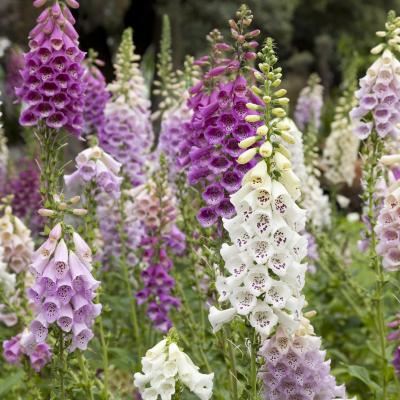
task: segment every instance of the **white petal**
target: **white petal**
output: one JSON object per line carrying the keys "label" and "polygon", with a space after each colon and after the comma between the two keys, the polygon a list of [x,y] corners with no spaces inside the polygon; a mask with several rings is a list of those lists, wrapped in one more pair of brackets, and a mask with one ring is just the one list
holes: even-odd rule
{"label": "white petal", "polygon": [[244,288],[236,288],[230,297],[231,304],[235,307],[238,314],[242,315],[246,315],[253,310],[256,305],[257,301],[257,297],[252,294],[248,289]]}
{"label": "white petal", "polygon": [[273,307],[280,308],[284,308],[289,297],[290,297],[291,293],[290,287],[286,283],[278,281],[272,281],[268,290],[265,295],[265,302],[272,305]]}
{"label": "white petal", "polygon": [[208,317],[210,324],[211,324],[213,329],[213,333],[217,332],[221,329],[223,325],[230,322],[234,317],[236,313],[236,311],[234,307],[224,310],[218,310],[213,306],[211,307],[210,308]]}

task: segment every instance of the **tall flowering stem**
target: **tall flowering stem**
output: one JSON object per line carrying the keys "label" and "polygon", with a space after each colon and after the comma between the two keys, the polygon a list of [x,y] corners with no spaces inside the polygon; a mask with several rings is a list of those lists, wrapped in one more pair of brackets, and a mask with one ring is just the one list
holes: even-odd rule
{"label": "tall flowering stem", "polygon": [[[385,31],[378,31],[376,36],[384,38],[384,42],[371,49],[371,54],[380,55],[368,70],[366,76],[360,80],[360,89],[355,93],[359,104],[351,111],[350,115],[355,125],[355,132],[360,139],[364,139],[364,164],[363,173],[364,193],[363,198],[366,210],[366,215],[370,228],[367,234],[370,243],[369,252],[371,268],[375,270],[376,276],[376,286],[373,298],[375,309],[375,322],[381,356],[382,388],[383,397],[386,398],[388,382],[388,362],[386,354],[384,299],[384,287],[386,282],[381,255],[386,256],[383,248],[379,246],[377,232],[379,232],[377,211],[380,206],[377,190],[377,184],[383,173],[382,169],[378,163],[384,151],[385,142],[389,142],[393,138],[397,141],[399,116],[398,111],[399,98],[397,88],[400,82],[399,69],[400,63],[394,55],[400,51],[399,41],[400,19],[394,12],[389,12]],[[390,247],[386,247],[387,253],[390,257]],[[380,223],[384,223],[385,219],[383,214]]]}
{"label": "tall flowering stem", "polygon": [[[233,244],[224,243],[221,248],[221,255],[225,262],[225,270],[229,272],[229,276],[217,275],[216,285],[220,303],[229,302],[231,307],[219,310],[214,306],[210,308],[209,319],[215,333],[237,316],[243,316],[247,324],[254,328],[250,358],[249,398],[258,398],[258,376],[263,378],[265,398],[284,399],[301,397],[305,391],[310,398],[334,398],[344,395],[344,387],[338,387],[328,368],[322,369],[318,378],[312,377],[312,369],[309,365],[297,371],[300,361],[298,355],[283,351],[283,366],[276,364],[278,348],[272,347],[273,357],[265,356],[262,348],[260,352],[266,360],[266,367],[271,367],[272,373],[264,378],[264,373],[257,374],[257,351],[259,340],[264,341],[264,347],[282,332],[282,343],[298,342],[301,335],[308,341],[312,340],[313,330],[307,318],[313,314],[303,314],[305,299],[302,293],[307,265],[302,261],[307,254],[307,240],[304,231],[307,212],[296,204],[301,195],[301,182],[293,170],[286,144],[295,143],[290,131],[291,127],[286,118],[286,106],[289,100],[285,96],[287,90],[279,89],[283,70],[276,66],[277,60],[272,39],[267,39],[263,48],[258,54],[260,71],[253,72],[258,84],[251,89],[263,100],[263,104],[247,103],[247,107],[257,113],[245,117],[246,122],[261,122],[256,134],[241,141],[238,146],[246,150],[237,159],[238,164],[246,164],[257,156],[262,159],[244,176],[241,188],[230,197],[237,214],[234,218],[222,220]],[[320,365],[324,363],[325,354],[321,352]],[[296,372],[299,377],[295,382],[291,375]]]}

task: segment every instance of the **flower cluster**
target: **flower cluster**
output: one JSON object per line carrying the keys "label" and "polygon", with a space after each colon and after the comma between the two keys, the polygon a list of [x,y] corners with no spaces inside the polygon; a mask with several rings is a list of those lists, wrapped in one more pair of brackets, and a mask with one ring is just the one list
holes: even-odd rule
{"label": "flower cluster", "polygon": [[265,341],[260,351],[260,355],[265,359],[265,364],[259,374],[259,376],[263,383],[264,395],[266,399],[270,400],[305,399],[317,399],[330,400],[339,398],[345,398],[345,390],[344,386],[337,386],[335,379],[330,373],[330,361],[325,361],[325,352],[321,350],[321,338],[307,334],[303,335],[288,336],[283,330],[278,330],[274,336],[270,339]]}
{"label": "flower cluster", "polygon": [[[288,151],[284,146],[275,141],[275,137],[279,136],[293,143],[293,138],[288,131],[290,127],[284,119],[287,113],[279,106],[287,103],[284,89],[278,89],[282,69],[274,67],[277,59],[274,53],[272,40],[268,40],[260,56],[265,61],[259,65],[263,72],[256,72],[256,78],[263,83],[264,93],[258,88],[258,94],[267,100],[262,109],[265,123],[258,128],[259,136],[250,137],[240,142],[241,148],[248,148],[238,159],[238,163],[247,163],[258,154],[263,158],[244,177],[241,188],[231,196],[231,201],[235,208],[237,217],[223,221],[233,245],[223,244],[221,251],[225,264],[225,269],[231,274],[227,277],[218,276],[216,283],[220,302],[229,301],[232,307],[219,312],[214,306],[210,310],[209,319],[216,332],[223,324],[230,321],[236,314],[248,316],[249,322],[261,336],[267,337],[278,322],[289,332],[297,330],[305,298],[300,294],[304,284],[306,265],[300,263],[307,254],[307,238],[299,233],[305,228],[305,210],[300,209],[295,202],[300,196],[300,181],[291,168]],[[275,115],[275,120],[271,120],[268,115]],[[262,145],[257,144],[264,138]],[[269,83],[279,81],[271,86]],[[248,103],[248,107],[256,106]]]}
{"label": "flower cluster", "polygon": [[83,115],[84,119],[84,131],[86,135],[100,132],[104,125],[104,113],[107,102],[110,96],[107,90],[105,77],[95,64],[101,64],[100,60],[94,60],[88,65],[83,79],[84,79],[86,86],[85,98]]}
{"label": "flower cluster", "polygon": [[379,54],[383,51],[381,55],[368,69],[365,77],[360,80],[360,88],[356,93],[356,97],[358,101],[358,106],[353,109],[350,114],[354,123],[356,135],[361,139],[366,139],[374,129],[381,138],[390,135],[396,138],[398,137],[398,129],[397,125],[400,121],[398,87],[400,83],[400,72],[399,68],[400,64],[391,50],[398,51],[397,43],[399,38],[400,19],[397,17],[392,22],[390,19],[386,25],[388,32],[377,32],[378,37],[383,37],[387,40],[387,44],[382,43],[371,50],[371,54]]}
{"label": "flower cluster", "polygon": [[180,300],[171,294],[176,281],[168,274],[173,266],[173,262],[169,255],[172,250],[182,250],[182,245],[180,248],[174,245],[174,236],[180,235],[184,245],[184,237],[174,223],[176,218],[176,210],[172,194],[169,189],[151,181],[147,188],[138,193],[135,199],[135,213],[143,222],[145,232],[140,245],[143,250],[143,262],[146,266],[141,275],[144,286],[136,295],[137,300],[140,305],[147,301],[147,313],[156,328],[164,332],[168,331],[172,325],[168,315],[170,310],[180,306]]}
{"label": "flower cluster", "polygon": [[29,358],[32,367],[37,373],[51,360],[52,354],[49,346],[45,343],[36,343],[36,342],[32,334],[25,330],[23,333],[3,342],[3,355],[6,361],[11,364],[16,364],[22,361],[24,355]]}
{"label": "flower cluster", "polygon": [[72,332],[72,342],[70,348],[71,352],[78,348],[84,351],[93,336],[91,328],[94,318],[100,314],[101,304],[94,304],[95,292],[101,283],[94,279],[91,273],[92,265],[92,256],[90,248],[77,232],[68,230],[57,224],[51,231],[47,240],[36,250],[30,269],[36,278],[36,282],[28,291],[28,296],[35,304],[36,318],[30,323],[30,329],[37,343],[43,343],[48,335],[48,327],[55,322],[64,332]]}
{"label": "flower cluster", "polygon": [[[223,218],[232,218],[235,214],[235,210],[228,197],[240,188],[241,181],[245,173],[251,168],[252,164],[244,165],[238,165],[235,160],[243,151],[237,146],[240,141],[255,134],[258,123],[243,120],[247,116],[256,112],[245,107],[248,102],[256,103],[260,101],[250,88],[253,79],[245,74],[246,67],[255,56],[254,50],[258,44],[254,39],[260,34],[258,30],[244,33],[252,21],[252,14],[244,5],[238,12],[238,21],[230,21],[232,35],[235,42],[235,46],[220,42],[221,38],[214,32],[209,36],[213,40],[212,55],[199,60],[199,64],[213,67],[203,75],[203,79],[190,89],[189,107],[193,110],[193,115],[188,127],[188,140],[182,142],[180,149],[181,155],[179,163],[188,168],[188,180],[191,185],[200,185],[202,189],[202,196],[206,205],[200,209],[197,217],[201,225],[205,227],[212,226]],[[228,52],[232,52],[234,47],[238,48],[237,59],[232,59]],[[214,85],[214,77],[218,77],[218,83]],[[239,35],[238,30],[244,34]],[[236,73],[233,77],[232,71]]]}
{"label": "flower cluster", "polygon": [[[82,79],[84,72],[82,61],[85,55],[78,47],[78,35],[74,27],[75,20],[67,6],[63,3],[55,1],[53,5],[46,8],[38,18],[36,27],[30,33],[29,51],[25,56],[25,65],[21,72],[23,79],[23,84],[16,92],[24,105],[20,118],[21,126],[36,126],[42,121],[50,128],[58,130],[63,127],[76,136],[80,136],[83,126],[83,111],[85,86]],[[43,2],[36,4],[40,7]]]}
{"label": "flower cluster", "polygon": [[358,157],[359,139],[354,133],[354,127],[349,115],[350,112],[355,105],[355,100],[353,90],[353,85],[350,85],[339,99],[335,111],[334,119],[331,125],[331,132],[325,144],[323,155],[322,164],[325,170],[325,177],[332,183],[337,185],[344,183],[351,187],[355,176],[355,165]]}
{"label": "flower cluster", "polygon": [[138,64],[139,56],[135,55],[131,29],[127,29],[124,33],[120,47],[117,55],[115,67],[116,80],[107,87],[113,97],[106,103],[104,128],[99,132],[100,145],[123,165],[123,171],[129,178],[134,187],[145,181],[145,166],[153,141],[153,134],[151,122],[150,104],[145,83]]}
{"label": "flower cluster", "polygon": [[118,176],[122,165],[98,146],[93,146],[84,150],[77,155],[75,159],[77,170],[70,175],[66,175],[64,178],[67,187],[72,187],[79,184],[84,185],[91,181],[96,182],[97,187],[109,195],[116,199],[118,199],[120,195],[120,187],[122,182],[122,178]]}
{"label": "flower cluster", "polygon": [[41,202],[41,198],[39,190],[40,182],[39,170],[34,162],[27,160],[20,160],[20,165],[24,166],[18,173],[18,175],[9,180],[7,187],[7,194],[12,194],[13,197],[11,203],[13,212],[17,217],[29,219],[29,227],[35,232],[40,231],[43,225],[42,218],[37,214],[37,210],[40,208]]}
{"label": "flower cluster", "polygon": [[311,74],[308,81],[307,86],[302,89],[299,95],[294,114],[296,123],[299,126],[300,130],[304,130],[308,126],[312,126],[315,130],[319,130],[321,122],[321,112],[323,104],[323,87],[320,83],[320,78],[315,74]]}
{"label": "flower cluster", "polygon": [[163,340],[146,352],[146,356],[142,358],[142,367],[143,373],[135,373],[134,378],[134,385],[139,391],[143,400],[157,400],[160,398],[163,400],[170,400],[175,393],[175,388],[177,379],[190,390],[194,395],[202,400],[206,400],[211,399],[212,395],[214,374],[203,374],[199,372],[199,368],[192,361],[187,354],[180,350],[176,343],[175,343],[168,338]]}
{"label": "flower cluster", "polygon": [[30,231],[19,218],[14,215],[10,206],[7,206],[4,211],[4,215],[0,219],[0,244],[4,250],[4,260],[10,269],[15,273],[19,273],[28,269],[28,265],[31,263],[33,254],[34,244],[32,240]]}

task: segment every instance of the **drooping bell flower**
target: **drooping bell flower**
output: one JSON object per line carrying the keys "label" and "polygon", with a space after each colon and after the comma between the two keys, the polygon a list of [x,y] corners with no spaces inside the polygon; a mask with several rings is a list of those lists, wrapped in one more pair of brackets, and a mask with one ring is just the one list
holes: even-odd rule
{"label": "drooping bell flower", "polygon": [[[25,54],[25,64],[21,72],[23,83],[16,91],[17,96],[23,104],[23,108],[20,118],[21,126],[37,126],[42,122],[49,128],[56,130],[65,129],[69,132],[79,137],[83,127],[83,114],[85,85],[83,80],[84,70],[82,63],[85,55],[79,48],[78,35],[74,27],[75,21],[67,5],[63,2],[55,1],[44,10],[37,19],[37,24],[29,34],[29,52]],[[45,2],[34,2],[34,6],[41,7]],[[68,0],[67,4],[71,6],[72,2]],[[74,8],[79,5],[74,2]]]}

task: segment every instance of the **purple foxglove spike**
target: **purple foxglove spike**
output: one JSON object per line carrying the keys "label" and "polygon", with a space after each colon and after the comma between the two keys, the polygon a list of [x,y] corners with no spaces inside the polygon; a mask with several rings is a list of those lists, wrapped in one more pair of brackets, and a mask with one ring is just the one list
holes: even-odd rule
{"label": "purple foxglove spike", "polygon": [[57,279],[61,279],[65,276],[68,271],[69,267],[68,262],[68,250],[64,240],[62,239],[61,239],[58,244],[55,251],[53,261],[54,259],[54,265],[55,275]]}
{"label": "purple foxglove spike", "polygon": [[65,304],[61,306],[61,307],[57,321],[57,325],[65,332],[70,332],[72,328],[73,322],[73,312],[71,307],[69,304]]}
{"label": "purple foxglove spike", "polygon": [[48,333],[48,323],[45,316],[41,312],[36,318],[36,319],[32,321],[30,325],[30,329],[34,336],[37,343],[41,343],[45,341],[47,337]]}
{"label": "purple foxglove spike", "polygon": [[57,297],[53,296],[47,297],[43,304],[43,313],[48,323],[52,323],[56,321],[59,316],[60,308],[61,304]]}

